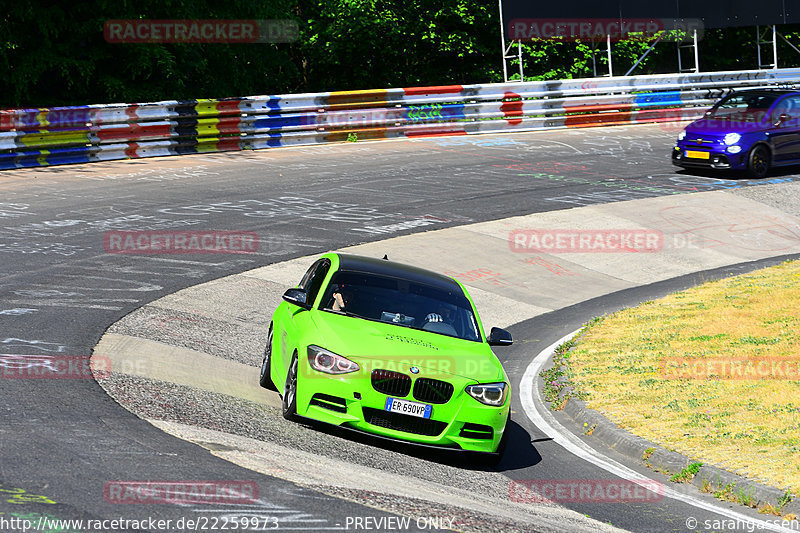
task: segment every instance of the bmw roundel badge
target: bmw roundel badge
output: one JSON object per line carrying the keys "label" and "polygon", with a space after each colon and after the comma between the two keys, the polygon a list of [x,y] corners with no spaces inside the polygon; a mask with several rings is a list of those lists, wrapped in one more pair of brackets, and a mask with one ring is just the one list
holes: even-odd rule
{"label": "bmw roundel badge", "polygon": [[414,374],[418,374],[420,370],[419,369],[418,367],[414,366],[413,365],[410,369],[411,373]]}

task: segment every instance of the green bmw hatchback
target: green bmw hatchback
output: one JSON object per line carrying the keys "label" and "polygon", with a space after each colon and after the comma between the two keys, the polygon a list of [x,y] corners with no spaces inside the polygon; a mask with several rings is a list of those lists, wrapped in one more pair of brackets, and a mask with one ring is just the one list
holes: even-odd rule
{"label": "green bmw hatchback", "polygon": [[391,261],[329,252],[316,261],[308,270],[297,287],[287,290],[271,321],[260,376],[262,387],[281,392],[283,415],[288,419],[303,417],[396,440],[501,456],[504,446],[504,433],[510,410],[510,381],[490,346],[511,345],[510,333],[497,327],[486,337],[473,303],[463,285],[451,277]]}

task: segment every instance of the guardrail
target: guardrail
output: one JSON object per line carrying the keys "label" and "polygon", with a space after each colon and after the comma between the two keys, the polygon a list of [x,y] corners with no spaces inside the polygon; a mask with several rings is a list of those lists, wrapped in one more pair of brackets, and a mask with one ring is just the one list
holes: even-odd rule
{"label": "guardrail", "polygon": [[800,84],[800,69],[767,70],[600,78],[498,84],[459,85],[217,99],[0,110],[0,169],[6,169],[196,153],[271,148],[283,146],[356,140],[519,131],[687,120],[696,118],[729,89]]}

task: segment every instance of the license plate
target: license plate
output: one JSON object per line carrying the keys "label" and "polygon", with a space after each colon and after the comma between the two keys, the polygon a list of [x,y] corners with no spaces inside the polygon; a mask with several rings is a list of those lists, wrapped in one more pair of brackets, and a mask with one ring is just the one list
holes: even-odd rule
{"label": "license plate", "polygon": [[687,150],[685,154],[687,158],[709,159],[710,155],[709,152],[701,151],[699,151]]}
{"label": "license plate", "polygon": [[386,399],[385,410],[391,412],[400,413],[422,418],[431,418],[432,406],[430,405],[390,397]]}

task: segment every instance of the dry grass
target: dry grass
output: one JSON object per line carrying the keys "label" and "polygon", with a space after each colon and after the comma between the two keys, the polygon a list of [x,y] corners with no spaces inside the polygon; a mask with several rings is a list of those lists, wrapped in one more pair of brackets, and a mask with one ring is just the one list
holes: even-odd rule
{"label": "dry grass", "polygon": [[601,412],[614,422],[636,434],[708,464],[713,464],[779,488],[790,488],[794,496],[800,495],[800,382],[787,379],[733,379],[716,377],[670,379],[661,366],[666,358],[694,358],[720,361],[761,358],[792,358],[796,369],[800,356],[800,260],[744,275],[705,284],[607,317],[589,328],[572,352],[570,364],[577,390],[588,393],[588,406]]}

